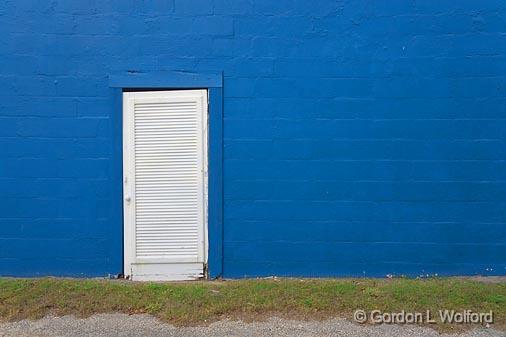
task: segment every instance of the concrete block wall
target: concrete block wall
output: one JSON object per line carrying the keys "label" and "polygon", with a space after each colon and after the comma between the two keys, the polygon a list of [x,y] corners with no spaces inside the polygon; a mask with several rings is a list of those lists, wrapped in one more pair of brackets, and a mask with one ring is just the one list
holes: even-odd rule
{"label": "concrete block wall", "polygon": [[281,275],[300,276],[360,276],[458,274],[506,274],[506,2],[498,0],[474,1],[444,1],[258,0],[108,0],[4,0],[0,5],[0,274],[20,276],[47,275],[95,276],[121,273],[121,194],[113,177],[121,166],[114,157],[120,111],[108,83],[108,76],[117,72],[181,70],[196,72],[224,71],[224,277]]}

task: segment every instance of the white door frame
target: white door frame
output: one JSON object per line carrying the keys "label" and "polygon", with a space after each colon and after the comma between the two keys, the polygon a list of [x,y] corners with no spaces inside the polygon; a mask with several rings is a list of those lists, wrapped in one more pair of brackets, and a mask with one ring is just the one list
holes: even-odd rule
{"label": "white door frame", "polygon": [[[204,270],[208,257],[208,94],[206,89],[194,90],[190,89],[186,90],[140,91],[123,92],[123,183],[124,243],[124,272],[125,276],[135,280],[184,280],[204,277]],[[136,257],[135,220],[135,166],[134,121],[134,102],[146,100],[150,102],[167,102],[167,97],[174,98],[192,97],[200,99],[200,105],[202,113],[201,131],[202,135],[202,176],[203,196],[202,213],[203,229],[199,234],[199,241],[202,247],[199,251],[198,258],[179,258],[172,260],[168,258],[158,259],[151,258],[145,259]]]}

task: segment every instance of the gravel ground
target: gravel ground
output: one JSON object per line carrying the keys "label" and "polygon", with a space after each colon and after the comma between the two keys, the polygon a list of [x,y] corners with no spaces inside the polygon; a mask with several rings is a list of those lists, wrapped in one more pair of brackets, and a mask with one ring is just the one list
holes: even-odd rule
{"label": "gravel ground", "polygon": [[[179,328],[163,323],[152,317],[145,315],[103,314],[84,319],[78,319],[71,316],[59,317],[49,317],[36,321],[24,321],[0,324],[0,336],[33,337],[49,336],[54,337],[64,337],[99,336],[103,337],[124,336],[140,336],[144,337],[159,336],[182,336],[223,337],[234,336],[238,337],[255,336],[269,337],[274,336],[299,337],[305,336],[318,337],[336,336],[357,337],[410,337],[433,336],[456,336],[454,335],[441,335],[431,329],[417,326],[404,326],[388,325],[366,326],[358,325],[342,319],[337,319],[320,322],[307,322],[286,320],[275,318],[270,319],[264,322],[246,323],[233,321],[223,321],[214,323],[206,327],[189,327]],[[491,329],[480,328],[458,336],[465,337],[479,337],[506,336],[506,333]]]}

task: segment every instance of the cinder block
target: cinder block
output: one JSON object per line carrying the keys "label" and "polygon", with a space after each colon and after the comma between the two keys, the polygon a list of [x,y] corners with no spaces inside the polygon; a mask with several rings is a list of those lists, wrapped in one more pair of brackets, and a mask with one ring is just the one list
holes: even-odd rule
{"label": "cinder block", "polygon": [[214,1],[198,0],[175,0],[175,11],[176,15],[192,15],[190,16],[199,15],[209,15],[213,14]]}
{"label": "cinder block", "polygon": [[121,191],[117,151],[121,148],[121,110],[116,91],[108,87],[108,75],[129,71],[140,72],[179,71],[224,73],[223,121],[224,143],[224,276],[383,276],[387,274],[503,274],[506,266],[506,218],[504,214],[506,170],[506,51],[503,1],[345,1],[259,0],[76,1],[51,3],[37,0],[0,2],[0,270],[3,276],[102,276],[122,273],[121,228]]}

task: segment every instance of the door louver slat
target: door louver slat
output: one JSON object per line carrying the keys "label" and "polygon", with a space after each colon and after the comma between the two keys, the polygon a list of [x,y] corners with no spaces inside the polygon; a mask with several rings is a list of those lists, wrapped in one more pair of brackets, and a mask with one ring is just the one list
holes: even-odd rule
{"label": "door louver slat", "polygon": [[[201,180],[199,160],[202,155],[198,143],[200,114],[196,102],[168,102],[166,103],[135,103],[134,110],[135,118],[135,152],[136,234],[136,256],[143,258],[159,258],[184,255],[199,258],[199,230],[201,230],[199,222],[200,198],[196,192]],[[173,183],[180,182],[175,189],[160,190],[160,186]],[[177,218],[184,221],[167,221],[160,223],[164,219]],[[154,185],[143,184],[142,181],[156,181]],[[183,202],[178,196],[180,195],[186,196]],[[182,222],[186,231],[180,231]]]}

